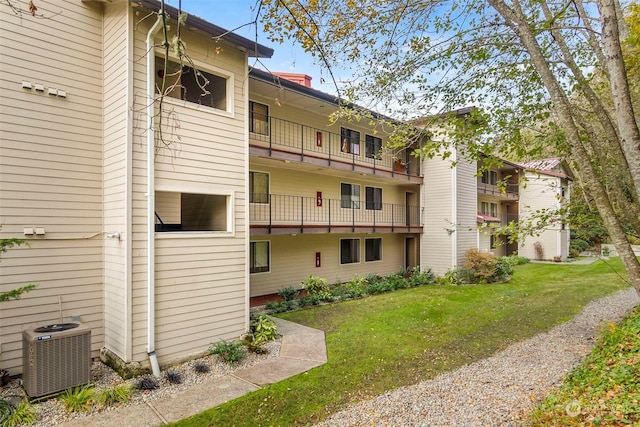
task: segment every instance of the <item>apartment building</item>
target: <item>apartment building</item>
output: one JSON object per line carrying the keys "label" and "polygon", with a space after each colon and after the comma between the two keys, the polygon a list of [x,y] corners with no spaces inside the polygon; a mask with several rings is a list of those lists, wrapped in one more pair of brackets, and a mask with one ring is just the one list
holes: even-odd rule
{"label": "apartment building", "polygon": [[[483,234],[486,227],[521,213],[523,190],[499,192],[495,180],[510,176],[514,186],[521,171],[537,171],[535,176],[564,179],[559,171],[539,172],[549,165],[519,169],[509,162],[494,175],[477,176],[477,163],[460,161],[454,169],[447,160],[413,158],[411,144],[390,150],[387,145],[390,130],[365,120],[329,119],[339,106],[334,96],[312,89],[309,76],[247,71],[249,57],[270,57],[272,50],[191,15],[182,31],[191,61],[180,64],[176,55],[162,46],[157,0],[118,1],[64,0],[38,4],[38,12],[50,20],[0,11],[0,238],[23,238],[29,244],[6,252],[0,265],[0,292],[33,282],[39,287],[19,300],[3,303],[0,312],[0,366],[14,374],[22,372],[22,329],[32,326],[79,320],[90,328],[92,357],[107,354],[133,366],[157,366],[199,355],[213,342],[240,337],[248,328],[250,297],[273,294],[283,287],[296,286],[312,273],[334,283],[373,273],[385,274],[416,266],[442,273],[461,263],[464,252],[471,246],[508,254]],[[175,32],[177,11],[168,5],[171,28]],[[540,187],[539,199],[552,195]],[[209,94],[200,90],[206,78]],[[158,102],[160,87],[166,95]]]}

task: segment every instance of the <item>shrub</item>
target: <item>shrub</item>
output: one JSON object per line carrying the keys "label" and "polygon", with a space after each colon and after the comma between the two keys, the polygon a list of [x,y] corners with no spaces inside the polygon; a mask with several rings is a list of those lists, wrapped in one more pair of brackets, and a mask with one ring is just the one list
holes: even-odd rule
{"label": "shrub", "polygon": [[211,370],[210,366],[205,362],[203,361],[197,361],[193,363],[192,367],[193,371],[199,374],[205,374],[210,372]]}
{"label": "shrub", "polygon": [[519,256],[514,254],[503,258],[506,258],[512,266],[521,265],[526,264],[530,262],[529,258],[523,256]]}
{"label": "shrub", "polygon": [[429,269],[421,272],[418,267],[414,267],[413,271],[409,280],[411,286],[418,286],[432,284],[435,282],[435,276],[433,272]]}
{"label": "shrub", "polygon": [[495,282],[502,281],[508,279],[512,275],[514,271],[513,266],[509,257],[498,257],[498,261],[496,264],[496,272],[490,281]]}
{"label": "shrub", "polygon": [[182,375],[178,371],[171,369],[165,373],[165,377],[169,383],[174,384],[180,384],[183,382]]}
{"label": "shrub", "polygon": [[590,246],[589,242],[586,241],[582,239],[575,238],[570,240],[570,250],[573,249],[579,254],[580,253],[587,250]]}
{"label": "shrub", "polygon": [[464,267],[473,271],[475,277],[475,281],[481,283],[486,283],[496,276],[498,260],[491,252],[481,252],[474,248],[466,250],[465,257]]}
{"label": "shrub", "polygon": [[37,419],[36,413],[34,407],[29,403],[28,399],[23,399],[15,409],[7,400],[0,399],[0,425],[3,427],[14,427],[33,424]]}
{"label": "shrub", "polygon": [[106,389],[100,392],[97,399],[100,406],[108,406],[117,404],[122,403],[126,403],[130,401],[132,393],[131,387],[125,384],[121,384],[114,387]]}
{"label": "shrub", "polygon": [[140,390],[147,391],[158,389],[160,386],[156,378],[152,376],[146,376],[141,378],[137,381],[136,388]]}
{"label": "shrub", "polygon": [[284,301],[276,302],[270,301],[265,304],[265,310],[270,314],[281,313],[289,311],[294,308],[294,301]]}
{"label": "shrub", "polygon": [[299,306],[302,307],[313,306],[318,305],[324,300],[320,296],[315,294],[311,294],[301,298],[298,301]]}
{"label": "shrub", "polygon": [[245,357],[247,352],[240,343],[234,342],[228,342],[224,340],[217,343],[211,345],[209,349],[209,354],[214,354],[221,358],[220,359],[229,364],[233,365]]}
{"label": "shrub", "polygon": [[326,279],[311,275],[301,283],[301,287],[311,295],[319,295],[322,299],[326,299],[330,297],[330,288]]}
{"label": "shrub", "polygon": [[283,288],[278,291],[278,295],[282,297],[285,301],[292,301],[297,295],[297,291],[295,288],[291,287],[286,287],[284,288]]}
{"label": "shrub", "polygon": [[278,334],[277,330],[276,323],[266,315],[261,314],[256,316],[251,320],[250,325],[250,332],[252,336],[252,342],[259,345],[269,341],[275,340]]}
{"label": "shrub", "polygon": [[81,387],[76,387],[68,389],[59,397],[68,412],[72,412],[89,411],[93,406],[95,394],[95,388],[89,384]]}

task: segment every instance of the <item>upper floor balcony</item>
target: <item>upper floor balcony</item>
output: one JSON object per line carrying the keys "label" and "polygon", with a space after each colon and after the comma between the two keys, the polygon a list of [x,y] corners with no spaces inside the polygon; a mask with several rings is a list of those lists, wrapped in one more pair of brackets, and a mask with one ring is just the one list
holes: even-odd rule
{"label": "upper floor balcony", "polygon": [[482,194],[490,196],[494,196],[499,198],[514,199],[514,200],[519,198],[519,185],[517,184],[507,182],[503,184],[494,183],[482,182],[482,179],[478,179],[477,186],[477,190],[478,194]]}
{"label": "upper floor balcony", "polygon": [[417,206],[383,203],[376,201],[364,201],[349,199],[336,199],[270,194],[252,194],[249,213],[251,230],[252,235],[269,234],[327,233],[418,233],[422,232],[421,209]]}
{"label": "upper floor balcony", "polygon": [[383,146],[381,138],[366,134],[364,139],[360,139],[360,132],[343,129],[341,133],[333,132],[270,116],[262,116],[258,118],[254,115],[250,122],[249,146],[251,155],[279,159],[285,161],[296,161],[321,166],[353,171],[358,173],[384,176],[419,184],[423,181],[420,168],[421,160],[410,155],[406,148],[396,153]]}
{"label": "upper floor balcony", "polygon": [[494,227],[505,226],[511,223],[517,224],[519,218],[518,214],[489,212],[477,212],[477,219],[478,223],[487,223]]}

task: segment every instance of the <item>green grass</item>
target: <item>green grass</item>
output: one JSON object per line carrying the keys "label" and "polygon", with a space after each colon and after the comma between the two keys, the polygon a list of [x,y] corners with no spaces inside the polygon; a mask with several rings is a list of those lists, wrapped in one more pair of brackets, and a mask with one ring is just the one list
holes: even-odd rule
{"label": "green grass", "polygon": [[440,373],[488,356],[512,343],[534,335],[574,317],[589,301],[627,287],[616,271],[624,271],[617,260],[607,264],[599,261],[591,265],[528,264],[517,267],[511,283],[479,286],[426,286],[282,314],[282,318],[325,331],[329,360],[327,364],[256,391],[174,424],[180,426],[227,425],[240,426],[278,426],[303,425],[317,422],[348,405],[398,387],[431,378]]}
{"label": "green grass", "polygon": [[538,405],[530,416],[532,426],[619,426],[640,424],[640,310],[637,309],[618,325],[609,324],[607,330],[598,344],[582,365],[573,370],[565,379],[562,386]]}

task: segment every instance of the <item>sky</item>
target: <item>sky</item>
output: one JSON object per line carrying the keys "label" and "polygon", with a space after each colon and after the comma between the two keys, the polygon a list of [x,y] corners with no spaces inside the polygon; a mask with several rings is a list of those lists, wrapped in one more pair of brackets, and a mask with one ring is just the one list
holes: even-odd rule
{"label": "sky", "polygon": [[[195,15],[209,22],[224,28],[251,40],[254,40],[256,33],[256,25],[250,25],[238,28],[254,20],[256,13],[256,3],[260,0],[182,0],[182,9],[189,14]],[[319,66],[314,64],[313,58],[301,48],[297,46],[291,41],[287,41],[283,44],[277,44],[267,39],[263,32],[262,24],[258,21],[257,26],[258,42],[263,45],[274,49],[274,53],[271,59],[261,59],[262,64],[256,64],[257,68],[273,72],[286,72],[307,74],[312,77],[312,87],[328,93],[335,93],[332,85],[328,83],[322,83],[321,79],[325,74],[321,73]],[[166,4],[178,8],[179,0],[165,0]],[[253,65],[254,58],[249,58],[250,65]]]}

